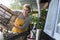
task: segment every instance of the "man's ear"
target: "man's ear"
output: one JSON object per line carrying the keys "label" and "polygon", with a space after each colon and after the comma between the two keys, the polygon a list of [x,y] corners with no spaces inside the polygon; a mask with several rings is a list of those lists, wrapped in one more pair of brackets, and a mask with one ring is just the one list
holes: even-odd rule
{"label": "man's ear", "polygon": [[32,11],[30,10],[28,13],[30,13]]}

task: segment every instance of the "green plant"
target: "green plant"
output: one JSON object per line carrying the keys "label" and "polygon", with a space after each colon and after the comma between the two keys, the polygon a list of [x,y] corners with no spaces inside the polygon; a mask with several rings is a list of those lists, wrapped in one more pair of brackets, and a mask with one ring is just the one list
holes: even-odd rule
{"label": "green plant", "polygon": [[47,11],[43,10],[41,10],[41,17],[39,18],[35,16],[31,16],[33,15],[29,16],[31,17],[31,21],[34,23],[36,23],[36,28],[38,29],[42,29],[43,30],[45,25],[46,15],[47,15]]}
{"label": "green plant", "polygon": [[23,8],[23,6],[21,5],[19,0],[11,0],[14,1],[10,4],[10,8],[14,10],[19,9],[17,10],[22,10]]}
{"label": "green plant", "polygon": [[37,30],[38,29],[42,29],[43,31],[45,24],[45,23],[47,12],[46,10],[41,10],[41,17],[39,18],[37,18],[36,25]]}

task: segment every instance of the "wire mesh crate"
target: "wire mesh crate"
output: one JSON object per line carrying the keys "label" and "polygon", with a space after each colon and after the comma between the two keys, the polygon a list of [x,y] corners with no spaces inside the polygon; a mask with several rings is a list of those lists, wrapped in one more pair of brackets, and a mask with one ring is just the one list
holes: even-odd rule
{"label": "wire mesh crate", "polygon": [[8,8],[5,6],[1,4],[0,5],[0,25],[7,26],[7,24],[8,24],[12,21],[12,17],[15,16],[16,16],[13,11]]}

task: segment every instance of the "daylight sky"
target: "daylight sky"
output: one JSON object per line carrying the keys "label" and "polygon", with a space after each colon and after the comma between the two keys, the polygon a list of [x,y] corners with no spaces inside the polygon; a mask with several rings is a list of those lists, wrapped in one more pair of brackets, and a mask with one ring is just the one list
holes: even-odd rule
{"label": "daylight sky", "polygon": [[11,2],[13,1],[9,0],[0,0],[0,4],[2,4],[8,7],[9,7]]}

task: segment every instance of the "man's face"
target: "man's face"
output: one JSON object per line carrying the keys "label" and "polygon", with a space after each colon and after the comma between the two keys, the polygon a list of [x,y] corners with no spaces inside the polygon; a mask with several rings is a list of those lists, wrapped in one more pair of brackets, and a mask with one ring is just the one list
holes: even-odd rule
{"label": "man's face", "polygon": [[23,7],[23,10],[25,14],[28,14],[29,13],[29,9],[27,7]]}

